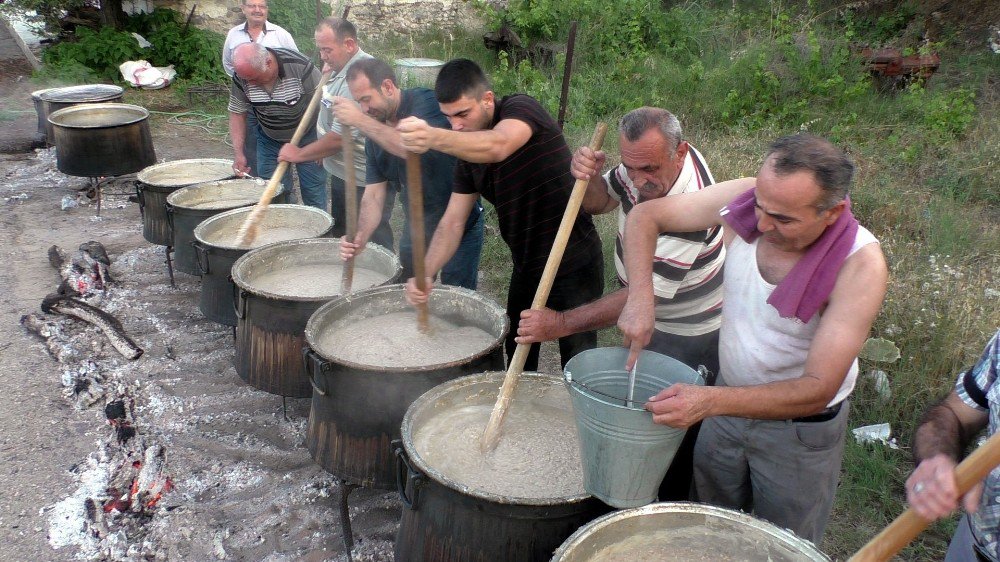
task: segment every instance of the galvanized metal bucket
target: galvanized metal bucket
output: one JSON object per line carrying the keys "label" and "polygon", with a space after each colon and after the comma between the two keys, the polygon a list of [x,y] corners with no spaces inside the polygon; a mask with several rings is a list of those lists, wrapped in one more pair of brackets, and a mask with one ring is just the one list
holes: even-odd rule
{"label": "galvanized metal bucket", "polygon": [[650,351],[642,351],[636,371],[634,392],[635,402],[626,404],[630,374],[624,369],[629,349],[616,347],[591,349],[574,356],[565,366],[564,379],[570,391],[580,437],[585,490],[615,508],[639,507],[655,501],[660,483],[669,467],[687,431],[653,423],[652,414],[641,407],[647,398],[676,383],[705,384],[698,373],[678,360]]}
{"label": "galvanized metal bucket", "polygon": [[438,74],[445,61],[435,59],[425,58],[402,58],[394,60],[394,69],[399,82],[399,87],[404,89],[408,88],[425,87],[433,89]]}
{"label": "galvanized metal bucket", "polygon": [[601,562],[611,560],[758,560],[777,562],[829,562],[829,558],[810,542],[772,524],[740,512],[708,505],[680,502],[654,504],[611,513],[596,519],[582,527],[566,540],[554,553],[551,562]]}

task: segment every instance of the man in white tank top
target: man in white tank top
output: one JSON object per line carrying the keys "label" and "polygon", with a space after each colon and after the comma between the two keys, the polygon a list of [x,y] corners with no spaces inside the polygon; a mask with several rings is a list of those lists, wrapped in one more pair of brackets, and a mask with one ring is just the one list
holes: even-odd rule
{"label": "man in white tank top", "polygon": [[[695,489],[699,501],[750,512],[819,544],[831,509],[840,469],[848,412],[847,401],[857,374],[857,356],[885,296],[888,270],[878,241],[851,217],[847,193],[854,167],[844,152],[827,141],[810,135],[797,135],[776,141],[756,177],[720,183],[695,193],[660,199],[637,207],[629,214],[625,237],[625,264],[631,283],[627,302],[618,324],[632,350],[626,369],[650,339],[654,327],[651,258],[659,232],[699,230],[724,224],[726,249],[723,317],[720,338],[720,375],[715,388],[675,384],[652,397],[646,405],[657,423],[683,428],[704,420],[695,450]],[[724,216],[738,207],[749,211],[749,231],[737,236],[736,221]]]}

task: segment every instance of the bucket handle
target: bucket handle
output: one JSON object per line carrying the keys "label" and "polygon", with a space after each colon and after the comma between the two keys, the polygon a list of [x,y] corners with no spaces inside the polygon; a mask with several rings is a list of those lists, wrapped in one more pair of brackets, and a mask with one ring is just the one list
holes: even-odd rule
{"label": "bucket handle", "polygon": [[202,276],[209,274],[209,264],[206,247],[197,240],[191,241],[191,243],[195,251],[196,262],[199,270]]}
{"label": "bucket handle", "polygon": [[314,391],[321,396],[325,397],[329,395],[328,391],[320,387],[317,383],[315,376],[316,370],[325,373],[329,371],[329,362],[325,360],[309,347],[305,345],[302,349],[303,362],[305,370]]}
{"label": "bucket handle", "polygon": [[[417,510],[420,488],[426,476],[414,468],[409,461],[409,459],[401,440],[392,440],[391,446],[396,459],[396,478],[397,490],[404,506],[413,511]],[[407,497],[406,492],[408,486],[412,491],[412,497]]]}

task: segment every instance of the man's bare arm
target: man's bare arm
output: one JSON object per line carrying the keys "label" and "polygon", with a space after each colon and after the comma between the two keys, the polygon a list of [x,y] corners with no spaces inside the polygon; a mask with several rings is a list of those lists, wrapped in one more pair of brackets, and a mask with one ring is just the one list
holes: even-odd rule
{"label": "man's bare arm", "polygon": [[297,147],[289,143],[282,146],[278,156],[278,161],[287,161],[291,163],[298,163],[316,161],[326,157],[338,154],[342,148],[342,138],[340,133],[331,132],[322,136],[312,143],[302,147]]}
{"label": "man's bare arm", "polygon": [[517,343],[531,343],[554,340],[569,335],[613,326],[617,320],[627,299],[627,288],[623,288],[599,299],[564,312],[558,312],[547,308],[542,310],[529,309],[521,312],[517,331],[518,335],[515,339]]}
{"label": "man's bare arm", "polygon": [[504,119],[491,129],[478,131],[456,131],[433,127],[421,119],[410,117],[400,121],[397,127],[401,135],[402,143],[407,150],[422,153],[432,149],[452,155],[464,161],[475,163],[493,163],[502,161],[526,144],[532,134],[531,127],[525,122],[515,119]]}
{"label": "man's bare arm", "polygon": [[644,202],[634,207],[628,214],[624,242],[624,261],[629,281],[628,299],[617,324],[631,350],[626,366],[630,369],[639,352],[650,340],[654,326],[654,301],[652,279],[652,267],[657,239],[660,233],[668,231],[678,232],[697,231],[721,224],[720,210],[739,194],[754,186],[756,178],[743,178],[716,184],[694,193],[665,197]]}
{"label": "man's bare arm", "polygon": [[988,413],[968,406],[958,396],[954,390],[942,401],[928,410],[917,429],[914,439],[913,452],[916,463],[941,454],[945,455],[957,462],[976,434],[984,428],[988,422]]}

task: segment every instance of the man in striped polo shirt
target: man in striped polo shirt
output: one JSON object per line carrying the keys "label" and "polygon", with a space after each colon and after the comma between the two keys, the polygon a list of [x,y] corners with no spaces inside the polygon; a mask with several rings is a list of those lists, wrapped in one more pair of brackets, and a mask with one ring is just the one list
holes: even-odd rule
{"label": "man in striped polo shirt", "polygon": [[[427,276],[433,277],[457,250],[469,216],[481,196],[495,206],[501,235],[510,249],[513,265],[507,300],[507,314],[513,325],[522,311],[530,307],[575,182],[569,172],[572,155],[558,125],[537,100],[520,93],[497,99],[484,73],[472,60],[455,59],[442,66],[435,85],[435,94],[441,110],[451,124],[452,130],[433,127],[424,120],[409,116],[397,125],[404,148],[417,153],[435,150],[458,157],[455,180],[448,206],[435,232],[425,259]],[[600,240],[589,213],[581,213],[576,219],[547,302],[554,310],[567,310],[600,297],[603,289],[603,258]],[[575,354],[596,346],[596,331],[589,330],[559,338],[560,355],[563,365]],[[431,290],[420,292],[412,278],[407,283],[407,298],[414,303],[426,302]],[[525,370],[537,370],[539,344],[533,344],[525,363]],[[516,346],[512,329],[505,344],[508,358],[512,357]]]}
{"label": "man in striped polo shirt", "polygon": [[[606,161],[606,153],[583,146],[574,153],[572,168],[573,177],[590,181],[582,206],[587,213],[600,214],[618,209],[618,233],[615,250],[615,264],[619,279],[625,287],[579,307],[563,312],[547,309],[522,311],[516,340],[519,344],[547,341],[572,333],[614,326],[628,298],[628,280],[622,257],[626,215],[637,205],[645,201],[678,194],[696,192],[715,182],[701,154],[683,140],[681,127],[676,117],[665,109],[645,107],[628,112],[619,123],[620,164],[602,176],[600,172]],[[655,300],[655,330],[647,349],[675,358],[695,369],[703,365],[713,374],[718,372],[718,340],[721,323],[723,246],[721,226],[692,233],[663,232],[657,240],[652,275]],[[692,475],[692,455],[698,427],[694,426],[687,435],[661,485],[660,500],[689,500]]]}
{"label": "man in striped polo shirt", "polygon": [[[237,173],[254,174],[269,180],[277,167],[277,157],[282,145],[291,139],[308,106],[321,74],[306,57],[294,50],[266,48],[258,43],[246,43],[236,47],[233,54],[234,72],[229,103],[229,130],[235,157],[234,168]],[[326,173],[322,166],[312,161],[296,164],[303,203],[321,209],[326,207]],[[253,112],[258,122],[257,160],[259,169],[255,171],[250,169],[243,154],[243,141],[249,112]],[[316,129],[314,121],[301,140],[304,144],[316,139]],[[292,174],[285,174],[282,180],[287,192],[292,189]]]}

